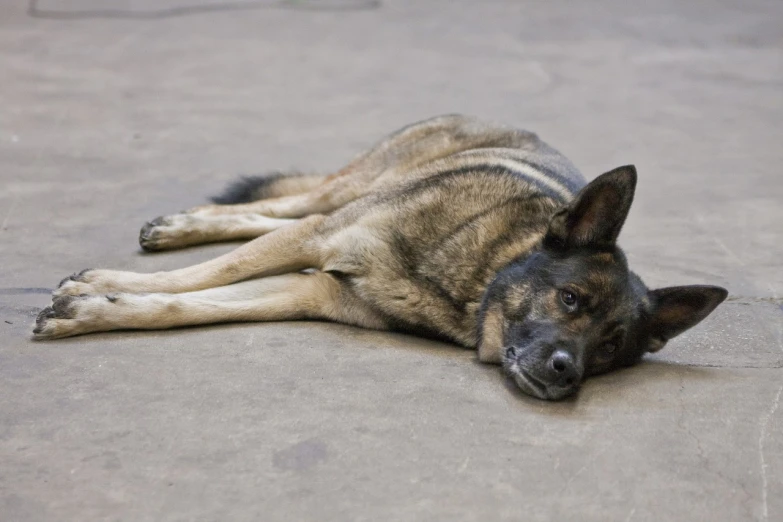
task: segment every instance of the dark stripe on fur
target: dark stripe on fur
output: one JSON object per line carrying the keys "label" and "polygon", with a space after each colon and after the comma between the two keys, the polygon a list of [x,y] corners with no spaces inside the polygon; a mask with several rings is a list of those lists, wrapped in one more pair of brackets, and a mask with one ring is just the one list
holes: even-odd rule
{"label": "dark stripe on fur", "polygon": [[445,243],[453,239],[453,237],[468,228],[475,226],[475,222],[491,213],[502,211],[506,206],[526,203],[544,197],[549,197],[542,194],[535,194],[529,195],[525,195],[513,196],[496,205],[488,207],[470,216],[460,223],[446,234],[441,237],[436,246],[438,248]]}

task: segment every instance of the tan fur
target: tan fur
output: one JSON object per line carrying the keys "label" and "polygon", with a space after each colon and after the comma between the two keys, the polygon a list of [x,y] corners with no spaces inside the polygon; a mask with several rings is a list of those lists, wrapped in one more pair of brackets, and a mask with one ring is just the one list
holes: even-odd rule
{"label": "tan fur", "polygon": [[483,334],[478,347],[478,357],[480,361],[487,363],[500,364],[502,361],[504,344],[503,344],[506,320],[499,302],[487,309],[484,319],[484,323]]}

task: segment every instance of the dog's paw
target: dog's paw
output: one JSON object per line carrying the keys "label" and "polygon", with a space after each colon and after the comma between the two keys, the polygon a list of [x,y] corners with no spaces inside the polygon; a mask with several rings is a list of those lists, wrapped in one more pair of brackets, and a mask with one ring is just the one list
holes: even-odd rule
{"label": "dog's paw", "polygon": [[168,218],[161,216],[148,222],[141,228],[139,236],[139,245],[146,251],[156,251],[164,249],[161,245],[166,241],[162,239],[165,234],[165,230],[169,223]]}
{"label": "dog's paw", "polygon": [[54,299],[52,306],[46,307],[38,314],[33,332],[35,339],[40,340],[55,339],[79,334],[89,330],[84,327],[89,324],[89,314],[85,314],[85,304],[92,299],[105,299],[109,296],[96,296],[84,295],[78,296],[66,295]]}
{"label": "dog's paw", "polygon": [[56,317],[56,314],[52,306],[48,306],[41,310],[36,319],[35,326],[33,332],[35,339],[45,339],[52,338],[50,335],[54,327],[53,321]]}
{"label": "dog's paw", "polygon": [[151,252],[177,248],[183,246],[187,243],[186,239],[189,232],[192,217],[184,214],[175,214],[175,215],[159,217],[145,224],[140,230],[139,239],[140,246],[146,251]]}
{"label": "dog's paw", "polygon": [[86,294],[94,293],[91,285],[91,281],[93,278],[91,273],[96,271],[93,269],[85,269],[80,272],[67,277],[60,281],[57,287],[53,292],[53,298],[70,295],[76,296]]}
{"label": "dog's paw", "polygon": [[129,291],[129,289],[138,278],[139,274],[128,272],[98,269],[87,269],[63,279],[58,286],[52,293],[52,298],[54,299],[65,296],[99,295],[111,292],[120,292]]}

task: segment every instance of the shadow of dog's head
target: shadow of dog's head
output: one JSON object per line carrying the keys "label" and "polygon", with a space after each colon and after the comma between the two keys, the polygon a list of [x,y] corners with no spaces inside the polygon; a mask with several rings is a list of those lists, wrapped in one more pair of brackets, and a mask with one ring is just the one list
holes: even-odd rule
{"label": "shadow of dog's head", "polygon": [[703,320],[727,297],[727,290],[716,286],[684,286],[649,290],[637,275],[629,270],[625,256],[615,243],[630,208],[636,184],[635,167],[626,166],[601,175],[581,190],[574,200],[554,214],[540,246],[528,256],[506,267],[487,289],[482,305],[479,353],[502,363],[504,369],[524,392],[543,399],[559,399],[574,393],[586,377],[633,365],[646,353],[661,350],[668,341]]}

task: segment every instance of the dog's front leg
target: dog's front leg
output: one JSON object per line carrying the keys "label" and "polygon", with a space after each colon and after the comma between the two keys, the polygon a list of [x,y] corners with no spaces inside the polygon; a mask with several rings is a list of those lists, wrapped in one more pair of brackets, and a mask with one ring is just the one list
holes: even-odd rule
{"label": "dog's front leg", "polygon": [[204,263],[173,271],[147,274],[119,271],[89,269],[65,279],[53,293],[53,297],[89,295],[120,292],[131,293],[181,293],[217,287],[252,278],[294,272],[309,268],[321,268],[325,253],[315,240],[320,226],[326,218],[320,215],[314,215],[297,221],[243,245],[229,253]]}
{"label": "dog's front leg", "polygon": [[93,332],[126,329],[159,329],[224,322],[293,320],[298,319],[323,319],[377,329],[385,329],[385,322],[353,295],[351,290],[327,273],[315,272],[282,275],[248,281],[206,290],[177,294],[153,293],[149,294],[112,293],[104,295],[65,296],[54,298],[53,306],[45,308],[38,316],[34,332],[35,338],[40,340],[53,339]]}

